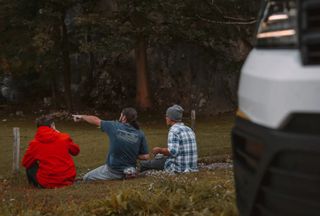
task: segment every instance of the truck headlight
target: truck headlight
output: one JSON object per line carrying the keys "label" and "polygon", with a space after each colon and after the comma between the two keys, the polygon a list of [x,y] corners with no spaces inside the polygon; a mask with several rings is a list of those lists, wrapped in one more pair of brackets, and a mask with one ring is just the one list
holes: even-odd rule
{"label": "truck headlight", "polygon": [[297,47],[298,42],[297,31],[297,19],[296,0],[270,0],[266,2],[261,15],[262,16],[259,25],[256,37],[257,37],[257,47],[270,47],[268,46],[283,48],[293,48]]}

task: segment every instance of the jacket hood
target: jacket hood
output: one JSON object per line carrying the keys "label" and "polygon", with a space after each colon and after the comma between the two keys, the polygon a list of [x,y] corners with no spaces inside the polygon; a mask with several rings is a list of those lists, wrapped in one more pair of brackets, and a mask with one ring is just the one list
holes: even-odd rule
{"label": "jacket hood", "polygon": [[45,126],[40,126],[37,130],[35,137],[36,140],[42,143],[49,143],[55,141],[58,137],[58,132],[57,132],[53,129],[49,127]]}

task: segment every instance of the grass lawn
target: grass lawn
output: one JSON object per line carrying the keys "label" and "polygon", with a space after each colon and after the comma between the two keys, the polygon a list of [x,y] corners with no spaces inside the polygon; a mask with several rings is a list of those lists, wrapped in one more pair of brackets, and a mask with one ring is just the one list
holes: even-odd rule
{"label": "grass lawn", "polygon": [[[23,169],[14,179],[11,174],[12,160],[12,127],[20,127],[21,135],[21,154],[23,155],[29,142],[33,137],[36,129],[33,123],[33,118],[27,117],[19,119],[1,117],[0,122],[0,215],[237,215],[235,205],[232,170],[218,169],[213,170],[203,169],[198,173],[169,176],[164,173],[155,173],[155,175],[131,180],[100,182],[87,184],[83,183],[77,183],[72,186],[60,189],[44,190],[34,189],[27,184]],[[81,152],[75,159],[79,178],[90,169],[103,164],[108,150],[108,137],[95,127],[84,123],[74,123],[70,121],[60,121],[55,123],[58,130],[69,133],[73,139],[81,147]],[[213,162],[218,160],[227,158],[230,154],[231,147],[230,142],[230,130],[234,119],[230,114],[217,117],[197,120],[196,130],[198,146],[198,152],[200,160]],[[141,126],[146,135],[150,149],[155,146],[166,146],[167,128],[163,120],[146,120],[142,121]]]}

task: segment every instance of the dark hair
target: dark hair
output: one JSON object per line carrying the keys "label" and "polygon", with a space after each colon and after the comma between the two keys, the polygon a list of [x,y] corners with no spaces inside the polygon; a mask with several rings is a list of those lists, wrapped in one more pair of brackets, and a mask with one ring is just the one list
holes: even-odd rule
{"label": "dark hair", "polygon": [[122,113],[126,118],[128,123],[133,127],[138,130],[140,129],[140,128],[137,122],[137,116],[138,118],[137,112],[134,108],[130,107],[126,108],[125,107],[122,111]]}
{"label": "dark hair", "polygon": [[54,117],[51,115],[44,115],[36,119],[36,123],[37,127],[44,126],[52,127],[51,126],[53,122],[54,124]]}

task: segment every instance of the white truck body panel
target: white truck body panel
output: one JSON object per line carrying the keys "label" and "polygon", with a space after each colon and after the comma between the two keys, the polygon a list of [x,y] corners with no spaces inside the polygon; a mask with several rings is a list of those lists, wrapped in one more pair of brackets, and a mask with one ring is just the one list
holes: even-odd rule
{"label": "white truck body panel", "polygon": [[320,66],[302,66],[299,50],[295,49],[284,49],[278,50],[272,49],[253,49],[248,56],[242,69],[238,92],[239,104],[240,110],[246,114],[252,122],[259,124],[266,127],[277,129],[281,127],[292,113],[320,113]]}

